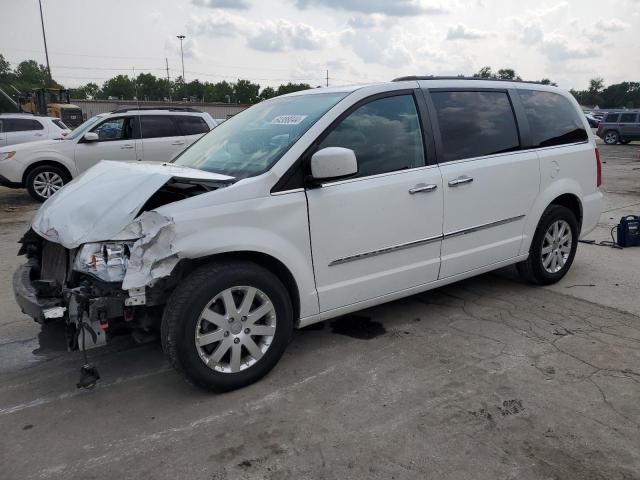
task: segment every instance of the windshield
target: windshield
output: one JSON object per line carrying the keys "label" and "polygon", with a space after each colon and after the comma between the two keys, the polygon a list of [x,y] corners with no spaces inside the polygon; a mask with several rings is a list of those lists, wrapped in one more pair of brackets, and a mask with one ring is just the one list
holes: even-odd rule
{"label": "windshield", "polygon": [[218,126],[173,161],[177,164],[230,176],[240,179],[258,175],[266,171],[325,113],[349,93],[347,92],[332,92],[275,98],[258,104],[240,113]]}
{"label": "windshield", "polygon": [[94,116],[78,126],[75,130],[65,137],[66,140],[73,140],[81,136],[92,126],[104,117],[98,116]]}

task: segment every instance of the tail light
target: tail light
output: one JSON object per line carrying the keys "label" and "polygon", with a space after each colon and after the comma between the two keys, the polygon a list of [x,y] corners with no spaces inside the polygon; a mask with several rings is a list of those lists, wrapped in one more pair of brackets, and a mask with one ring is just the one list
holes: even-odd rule
{"label": "tail light", "polygon": [[602,166],[599,152],[598,148],[595,148],[596,166],[596,187],[600,187],[602,183]]}

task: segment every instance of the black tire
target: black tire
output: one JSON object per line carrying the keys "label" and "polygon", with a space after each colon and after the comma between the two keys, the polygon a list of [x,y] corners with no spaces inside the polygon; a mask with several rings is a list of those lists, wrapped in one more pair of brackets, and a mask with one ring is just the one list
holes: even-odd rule
{"label": "black tire", "polygon": [[614,145],[618,143],[619,139],[619,135],[616,131],[612,130],[611,130],[604,132],[603,139],[605,144],[610,145]]}
{"label": "black tire", "polygon": [[[170,297],[164,312],[161,327],[162,347],[171,365],[191,383],[203,389],[222,392],[237,389],[258,381],[274,367],[283,354],[292,336],[294,316],[291,300],[287,290],[277,276],[260,266],[249,261],[223,261],[200,267],[183,280]],[[266,295],[274,307],[277,321],[275,331],[268,348],[261,358],[252,365],[235,373],[220,372],[208,367],[200,357],[199,350],[195,343],[196,330],[202,311],[215,296],[227,289],[238,286],[255,287]]]}
{"label": "black tire", "polygon": [[43,202],[49,198],[54,192],[53,191],[48,195],[41,194],[42,190],[36,184],[37,179],[41,178],[41,176],[48,176],[53,179],[53,178],[60,179],[58,183],[56,179],[56,184],[59,184],[58,189],[70,181],[68,173],[61,168],[53,165],[43,165],[35,168],[29,172],[25,180],[25,185],[30,195],[38,202]]}
{"label": "black tire", "polygon": [[[578,223],[574,214],[571,210],[563,206],[552,204],[546,209],[541,218],[535,232],[531,245],[528,259],[516,265],[518,271],[524,280],[537,285],[547,285],[555,283],[562,279],[570,268],[574,259],[578,242],[579,228]],[[542,257],[542,251],[545,235],[550,227],[556,222],[563,220],[569,225],[572,236],[570,251],[564,264],[560,270],[553,273],[544,268]]]}

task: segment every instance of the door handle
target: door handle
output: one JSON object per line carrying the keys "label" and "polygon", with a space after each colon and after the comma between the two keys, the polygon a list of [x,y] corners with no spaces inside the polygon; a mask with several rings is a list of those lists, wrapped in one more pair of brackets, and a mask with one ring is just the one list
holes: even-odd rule
{"label": "door handle", "polygon": [[408,190],[409,194],[413,194],[425,192],[431,192],[436,190],[437,189],[437,185],[433,184],[427,184],[421,183],[414,186],[416,187],[411,188]]}
{"label": "door handle", "polygon": [[120,147],[122,149],[133,149],[134,147],[134,146],[130,144],[127,144]]}
{"label": "door handle", "polygon": [[177,141],[170,144],[176,146],[180,145],[184,145],[185,142],[183,141]]}
{"label": "door handle", "polygon": [[44,134],[40,133],[34,133],[34,136],[41,136]]}
{"label": "door handle", "polygon": [[460,185],[469,183],[473,182],[473,178],[471,177],[465,176],[461,176],[457,178],[448,182],[448,186],[451,187],[455,187]]}

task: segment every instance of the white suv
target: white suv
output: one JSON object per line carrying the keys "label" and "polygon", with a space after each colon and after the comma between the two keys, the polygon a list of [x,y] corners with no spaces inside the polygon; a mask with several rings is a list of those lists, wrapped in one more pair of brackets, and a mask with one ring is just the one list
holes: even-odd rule
{"label": "white suv", "polygon": [[532,283],[547,284],[560,280],[570,268],[580,239],[597,225],[601,207],[601,164],[585,118],[572,95],[556,88],[532,83],[411,77],[376,85],[308,90],[264,101],[226,121],[169,164],[102,162],[56,194],[41,208],[21,243],[29,261],[15,273],[14,287],[21,310],[38,320],[63,318],[72,332],[70,349],[104,345],[112,331],[126,326],[148,335],[161,320],[161,342],[170,362],[194,384],[222,391],[246,385],[266,374],[282,356],[294,329],[437,287],[512,264]]}
{"label": "white suv", "polygon": [[27,144],[0,148],[0,185],[16,188],[26,188],[35,200],[44,201],[56,192],[66,183],[101,160],[134,161],[143,160],[165,162],[170,160],[218,124],[210,115],[189,108],[155,109],[127,109],[96,115],[82,124],[63,139],[33,142]]}
{"label": "white suv", "polygon": [[0,147],[46,139],[59,139],[68,135],[72,131],[58,118],[43,116],[35,116],[30,114],[10,113],[8,114],[0,114]]}

